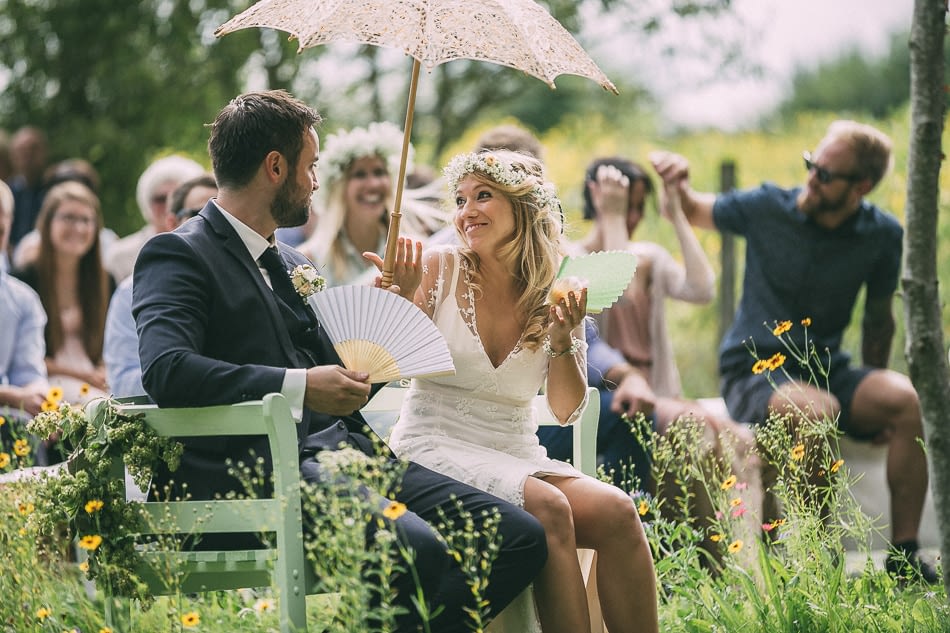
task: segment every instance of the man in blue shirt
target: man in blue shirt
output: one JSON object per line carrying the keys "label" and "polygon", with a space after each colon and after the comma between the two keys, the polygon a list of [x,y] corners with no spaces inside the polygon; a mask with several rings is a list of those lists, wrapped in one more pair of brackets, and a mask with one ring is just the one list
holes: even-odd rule
{"label": "man in blue shirt", "polygon": [[[0,428],[0,452],[8,452],[13,433],[11,429],[14,420],[25,421],[40,412],[48,390],[45,356],[44,330],[46,323],[46,316],[38,295],[27,285],[9,275],[4,266],[0,266],[0,416],[4,417]],[[6,184],[0,181],[0,259],[5,259],[13,211],[13,196]]]}
{"label": "man in blue shirt", "polygon": [[[892,548],[887,561],[888,572],[902,576],[916,576],[934,584],[939,579],[933,567],[917,558],[917,538],[928,478],[926,462],[920,443],[923,433],[919,401],[909,378],[886,368],[895,327],[891,301],[899,278],[903,231],[896,218],[863,200],[891,167],[891,140],[875,128],[851,121],[834,121],[814,153],[803,154],[808,177],[803,186],[787,190],[766,183],[761,188],[719,195],[695,192],[689,185],[687,159],[666,153],[654,161],[663,180],[678,184],[687,216],[693,225],[743,235],[746,240],[746,262],[742,296],[735,320],[721,343],[719,366],[723,396],[734,419],[749,423],[765,422],[770,411],[790,415],[793,426],[809,416],[837,417],[839,429],[850,436],[888,445],[887,476],[891,497]],[[841,349],[842,333],[850,321],[858,293],[863,287],[866,299],[862,328],[862,366],[851,366],[849,355]],[[800,350],[812,350],[807,364],[783,363],[788,344]]]}

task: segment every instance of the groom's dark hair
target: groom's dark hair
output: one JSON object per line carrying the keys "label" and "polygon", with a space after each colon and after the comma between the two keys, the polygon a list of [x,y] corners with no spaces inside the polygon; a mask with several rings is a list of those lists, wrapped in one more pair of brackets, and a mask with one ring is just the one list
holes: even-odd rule
{"label": "groom's dark hair", "polygon": [[321,121],[321,116],[312,108],[283,90],[245,93],[235,98],[221,110],[212,124],[208,147],[216,180],[221,187],[240,187],[250,182],[267,154],[272,151],[278,151],[286,158],[291,168],[295,166],[302,148],[304,132]]}

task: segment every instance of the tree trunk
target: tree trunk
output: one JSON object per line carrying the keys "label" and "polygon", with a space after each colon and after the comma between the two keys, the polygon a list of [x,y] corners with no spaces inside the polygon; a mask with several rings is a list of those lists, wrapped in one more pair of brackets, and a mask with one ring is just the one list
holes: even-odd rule
{"label": "tree trunk", "polygon": [[943,157],[941,146],[946,106],[943,71],[946,0],[915,0],[910,41],[911,77],[911,132],[908,163],[904,275],[902,282],[905,296],[906,352],[910,377],[919,395],[930,464],[931,481],[939,530],[944,585],[950,595],[950,479],[950,373],[942,335],[941,310],[936,269],[939,174]]}

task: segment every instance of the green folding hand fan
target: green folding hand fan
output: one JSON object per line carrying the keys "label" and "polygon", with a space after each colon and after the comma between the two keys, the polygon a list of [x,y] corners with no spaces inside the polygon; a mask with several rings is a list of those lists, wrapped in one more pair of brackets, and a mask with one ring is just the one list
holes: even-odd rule
{"label": "green folding hand fan", "polygon": [[598,313],[612,305],[624,292],[632,280],[635,272],[637,259],[634,254],[622,251],[602,251],[578,256],[567,256],[562,261],[557,278],[577,277],[586,280],[588,289],[587,309],[588,313]]}

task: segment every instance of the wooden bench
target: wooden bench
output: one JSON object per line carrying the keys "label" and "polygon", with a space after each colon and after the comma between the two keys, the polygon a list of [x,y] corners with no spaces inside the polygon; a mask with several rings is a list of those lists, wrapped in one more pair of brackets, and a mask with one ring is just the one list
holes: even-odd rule
{"label": "wooden bench", "polygon": [[[241,435],[266,435],[274,462],[274,497],[261,499],[231,499],[207,501],[186,501],[140,502],[149,528],[138,535],[144,538],[175,534],[246,533],[254,535],[273,533],[275,546],[266,549],[197,551],[164,550],[155,540],[140,549],[141,563],[136,570],[153,596],[259,587],[275,587],[281,633],[306,632],[306,596],[316,591],[316,580],[305,558],[304,550],[296,428],[286,399],[280,394],[268,394],[263,400],[232,405],[195,408],[160,408],[154,405],[131,402],[119,403],[122,414],[142,414],[147,424],[161,436],[182,437]],[[587,409],[575,425],[575,465],[585,473],[593,474],[596,467],[596,429],[600,402],[594,389]],[[405,389],[385,386],[364,409],[370,419],[376,418],[376,427],[387,415],[395,422]],[[117,628],[118,613],[111,595],[105,600],[107,625]],[[119,457],[111,464],[111,477],[126,484],[124,461]],[[538,401],[535,406],[543,423],[555,423],[546,406]],[[105,401],[97,399],[86,406],[87,419],[92,420]],[[588,574],[594,556],[587,556]],[[134,498],[136,490],[128,490],[127,497]]]}

